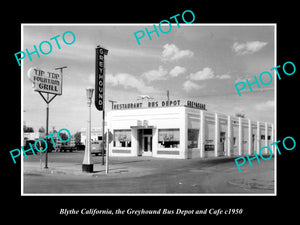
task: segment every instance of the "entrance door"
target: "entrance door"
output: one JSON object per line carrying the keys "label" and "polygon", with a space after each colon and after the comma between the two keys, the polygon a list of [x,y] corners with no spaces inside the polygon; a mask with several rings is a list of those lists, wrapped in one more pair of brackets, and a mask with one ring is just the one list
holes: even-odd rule
{"label": "entrance door", "polygon": [[152,156],[152,140],[153,138],[152,133],[152,129],[142,129],[142,141],[141,139],[142,145],[142,155],[145,156]]}
{"label": "entrance door", "polygon": [[143,135],[143,155],[146,156],[152,156],[152,135]]}
{"label": "entrance door", "polygon": [[227,132],[220,132],[220,153],[221,155],[225,155],[225,141],[226,137],[225,139],[226,133]]}
{"label": "entrance door", "polygon": [[152,156],[152,146],[153,138],[152,129],[147,128],[145,129],[138,129],[137,133],[138,145],[138,155],[141,156]]}

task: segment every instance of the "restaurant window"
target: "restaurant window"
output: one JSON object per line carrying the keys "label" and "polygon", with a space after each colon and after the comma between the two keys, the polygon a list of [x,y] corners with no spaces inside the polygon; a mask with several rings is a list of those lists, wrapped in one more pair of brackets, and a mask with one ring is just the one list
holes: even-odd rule
{"label": "restaurant window", "polygon": [[205,143],[204,147],[204,151],[214,151],[215,145],[214,144],[214,140],[206,140]]}
{"label": "restaurant window", "polygon": [[233,146],[237,146],[237,138],[235,137],[233,137]]}
{"label": "restaurant window", "polygon": [[179,129],[159,129],[158,132],[158,148],[179,148],[180,141],[179,138]]}
{"label": "restaurant window", "polygon": [[114,139],[113,146],[116,147],[131,147],[131,130],[114,130]]}
{"label": "restaurant window", "polygon": [[197,148],[198,146],[198,145],[199,129],[188,129],[188,148]]}

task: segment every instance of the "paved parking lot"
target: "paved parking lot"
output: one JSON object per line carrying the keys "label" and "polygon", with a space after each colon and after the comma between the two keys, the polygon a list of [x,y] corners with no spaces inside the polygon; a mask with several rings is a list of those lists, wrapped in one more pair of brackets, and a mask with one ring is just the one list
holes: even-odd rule
{"label": "paved parking lot", "polygon": [[[51,193],[58,194],[81,194],[85,193],[94,194],[237,194],[250,193],[257,194],[274,193],[274,159],[263,161],[259,164],[253,161],[253,167],[245,164],[242,168],[242,172],[238,171],[233,158],[223,157],[207,159],[192,159],[188,160],[176,159],[166,159],[147,157],[110,157],[110,169],[109,174],[105,174],[105,167],[101,163],[101,156],[93,156],[94,166],[94,173],[88,174],[81,172],[81,165],[83,158],[83,152],[74,152],[72,153],[49,153],[48,170],[43,169],[44,163],[44,158],[37,155],[31,155],[28,159],[24,159],[23,180],[24,178],[24,194],[42,193],[43,194]],[[40,165],[40,158],[42,162]]]}

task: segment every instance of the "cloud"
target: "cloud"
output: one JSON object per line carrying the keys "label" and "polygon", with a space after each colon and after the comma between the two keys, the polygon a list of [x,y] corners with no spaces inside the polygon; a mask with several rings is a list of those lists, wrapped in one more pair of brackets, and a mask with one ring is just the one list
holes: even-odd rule
{"label": "cloud", "polygon": [[168,74],[168,71],[161,66],[158,66],[160,67],[156,70],[151,70],[143,73],[142,76],[144,78],[148,81],[161,80],[167,80],[170,76],[172,77],[176,77],[181,74],[185,72],[186,70],[186,68],[178,66],[175,66]]}
{"label": "cloud", "polygon": [[273,110],[275,106],[274,102],[275,104],[274,100],[270,100],[265,102],[260,103],[255,106],[256,109],[261,111],[272,110]]}
{"label": "cloud", "polygon": [[167,79],[166,75],[168,74],[167,70],[163,69],[162,66],[159,66],[158,70],[151,70],[143,73],[142,76],[143,77],[147,79],[148,81],[161,80],[165,80]]}
{"label": "cloud", "polygon": [[235,42],[232,47],[233,51],[239,55],[252,54],[259,51],[265,46],[267,45],[267,42],[256,41],[252,41],[252,42],[241,43]]}
{"label": "cloud", "polygon": [[187,71],[186,70],[184,67],[176,66],[168,73],[173,77],[177,77],[178,75],[183,73]]}
{"label": "cloud", "polygon": [[202,70],[198,71],[195,73],[191,73],[189,76],[190,79],[193,80],[201,80],[216,79],[230,79],[231,77],[231,76],[227,74],[219,75],[215,75],[213,70],[211,68],[207,67],[206,67]]}
{"label": "cloud", "polygon": [[195,54],[192,51],[188,50],[179,50],[177,46],[173,44],[166,44],[162,47],[164,48],[162,54],[162,61],[166,61],[164,62],[171,61],[175,61],[184,58],[189,58],[193,56]]}
{"label": "cloud", "polygon": [[224,75],[217,75],[216,78],[221,79],[230,79],[231,77],[231,76],[227,74],[222,74]]}
{"label": "cloud", "polygon": [[195,73],[192,73],[189,75],[190,79],[195,80],[205,80],[214,78],[214,73],[212,69],[208,67],[203,68],[205,69],[199,71]]}
{"label": "cloud", "polygon": [[112,86],[122,86],[127,89],[132,88],[137,89],[139,92],[144,93],[157,93],[158,91],[154,88],[145,84],[143,80],[138,79],[134,76],[130,74],[124,73],[117,73],[116,75],[108,74],[107,73],[106,79],[105,81]]}
{"label": "cloud", "polygon": [[199,85],[189,80],[188,80],[184,82],[183,85],[183,89],[188,92],[192,91],[193,90],[198,90],[204,87],[204,85]]}
{"label": "cloud", "polygon": [[250,79],[254,77],[252,76],[253,77],[249,77],[249,75],[242,75],[238,76],[235,80],[235,83],[241,82],[245,82],[247,80],[245,79]]}

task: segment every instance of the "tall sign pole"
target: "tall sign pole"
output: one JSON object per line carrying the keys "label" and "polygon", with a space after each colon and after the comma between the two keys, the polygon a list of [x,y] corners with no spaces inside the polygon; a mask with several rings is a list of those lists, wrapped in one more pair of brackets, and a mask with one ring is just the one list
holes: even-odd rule
{"label": "tall sign pole", "polygon": [[[47,71],[33,67],[30,68],[27,73],[28,77],[33,84],[33,86],[34,90],[38,92],[46,103],[47,104],[46,109],[46,137],[47,149],[45,152],[45,167],[43,168],[47,169],[48,167],[48,154],[49,144],[48,137],[49,111],[49,103],[58,95],[62,95],[62,79],[63,81],[62,69],[67,68],[66,66],[63,67],[54,69],[60,69],[61,73],[59,74],[51,71]],[[46,93],[47,97],[45,99],[45,96],[41,93]],[[53,94],[53,95],[49,100],[49,94]]]}
{"label": "tall sign pole", "polygon": [[105,141],[106,147],[106,174],[108,174],[109,170],[109,147],[110,139],[109,141],[110,135],[109,136],[110,132],[108,128],[107,130],[106,137],[106,143]]}
{"label": "tall sign pole", "polygon": [[[49,97],[49,93],[47,93],[47,99],[46,104],[47,102],[46,115],[46,136],[49,135],[49,128],[48,130],[49,124],[49,102],[50,104]],[[64,67],[56,68],[54,69],[56,70],[60,70],[61,79],[60,82],[61,82],[60,85],[62,89],[62,84],[63,78],[62,80],[63,74],[63,69],[68,67],[66,66],[62,66]],[[46,154],[45,157],[45,167],[43,168],[48,169],[48,147],[45,153]],[[49,146],[49,141],[47,136],[46,139],[47,146]],[[54,97],[50,100],[52,101],[56,95],[54,95]],[[49,75],[50,77],[50,74]]]}
{"label": "tall sign pole", "polygon": [[47,135],[48,137],[49,133],[49,128],[48,130],[49,122],[49,93],[47,93],[47,99],[46,104],[47,102],[46,111],[46,137],[45,135],[47,145],[47,149],[45,153],[45,167],[43,168],[48,169],[48,150],[49,144]]}
{"label": "tall sign pole", "polygon": [[102,111],[102,143],[103,141],[102,150],[102,165],[104,165],[104,158],[105,148],[104,139],[105,119],[105,72],[104,55],[108,55],[108,50],[98,45],[96,49],[95,50],[95,56],[96,54],[95,61],[95,106],[97,110]]}

